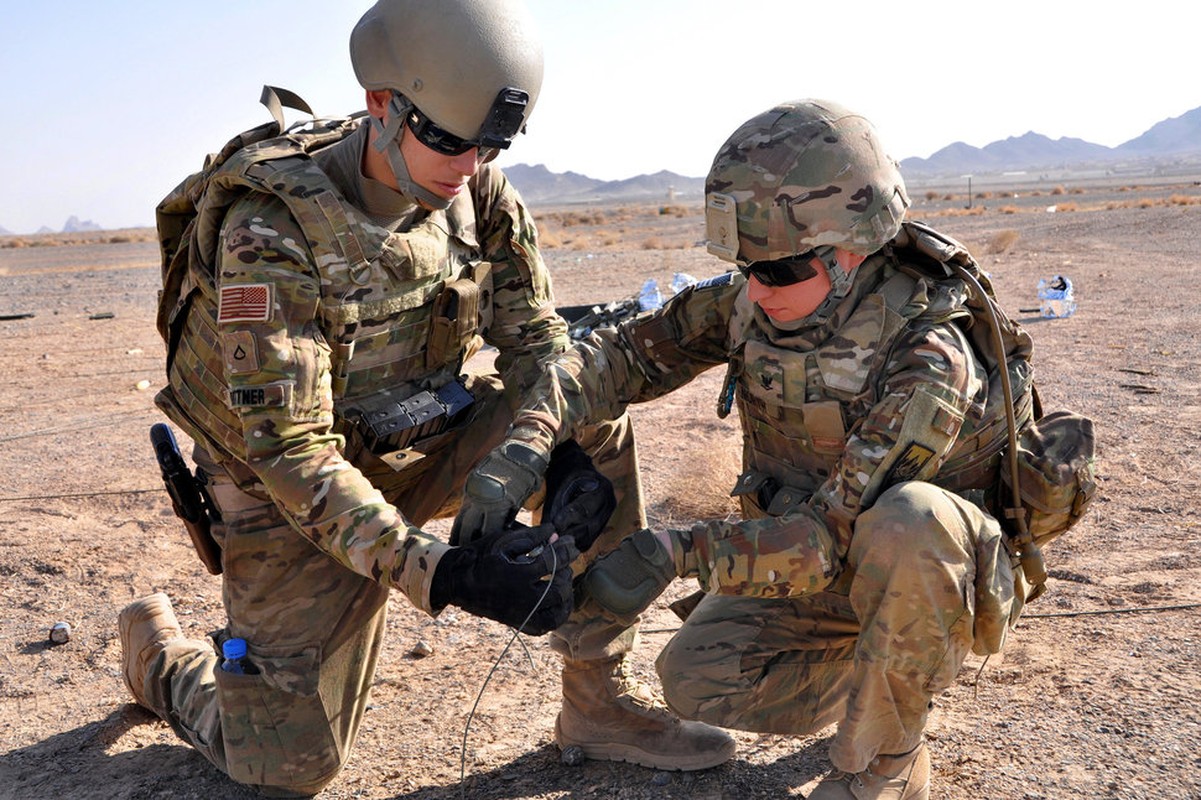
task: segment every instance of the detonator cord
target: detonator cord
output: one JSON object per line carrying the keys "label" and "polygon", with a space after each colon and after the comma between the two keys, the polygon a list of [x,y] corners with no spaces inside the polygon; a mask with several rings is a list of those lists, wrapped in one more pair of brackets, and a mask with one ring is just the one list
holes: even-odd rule
{"label": "detonator cord", "polygon": [[[465,780],[466,776],[466,756],[470,729],[474,715],[489,683],[507,653],[546,598],[553,584],[553,579],[557,569],[557,551],[552,546],[551,550],[552,560],[551,576],[542,594],[521,624],[514,631],[488,672],[481,686],[466,720],[461,746],[460,763],[460,798],[466,798]],[[531,655],[522,640],[522,645],[531,663],[531,667],[536,669]]]}

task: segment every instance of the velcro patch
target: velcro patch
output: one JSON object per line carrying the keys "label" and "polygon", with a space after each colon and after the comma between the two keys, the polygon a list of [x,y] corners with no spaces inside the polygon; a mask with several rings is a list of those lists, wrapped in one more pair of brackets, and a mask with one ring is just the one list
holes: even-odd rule
{"label": "velcro patch", "polygon": [[893,465],[888,474],[885,484],[890,485],[913,480],[934,456],[934,451],[927,447],[916,443],[911,443]]}
{"label": "velcro patch", "polygon": [[232,375],[255,373],[259,371],[259,363],[256,338],[252,332],[247,330],[235,330],[222,333],[221,338],[222,348],[226,369]]}
{"label": "velcro patch", "polygon": [[277,407],[287,407],[291,401],[293,386],[293,382],[282,382],[253,386],[237,387],[229,390],[229,406],[232,410]]}
{"label": "velcro patch", "polygon": [[223,286],[220,291],[218,323],[267,321],[271,315],[271,306],[272,284],[244,284]]}

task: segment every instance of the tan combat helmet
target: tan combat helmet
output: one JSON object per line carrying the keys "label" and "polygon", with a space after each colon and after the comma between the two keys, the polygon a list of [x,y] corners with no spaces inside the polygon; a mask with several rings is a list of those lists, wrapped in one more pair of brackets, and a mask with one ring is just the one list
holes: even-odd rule
{"label": "tan combat helmet", "polygon": [[413,183],[399,150],[400,126],[406,122],[420,141],[437,151],[453,155],[478,146],[486,160],[508,146],[523,129],[539,95],[543,71],[542,48],[531,17],[519,0],[380,0],[360,18],[350,37],[350,55],[357,79],[366,90],[392,90],[391,119],[386,127],[376,121],[380,133],[376,146],[387,155],[402,191],[433,208],[445,208],[449,201]]}
{"label": "tan combat helmet", "polygon": [[875,130],[867,119],[834,103],[818,100],[803,100],[781,104],[748,120],[729,137],[713,161],[706,183],[706,221],[709,252],[738,265],[785,258],[823,247],[837,247],[861,255],[873,254],[898,233],[909,200],[897,164],[887,156]]}

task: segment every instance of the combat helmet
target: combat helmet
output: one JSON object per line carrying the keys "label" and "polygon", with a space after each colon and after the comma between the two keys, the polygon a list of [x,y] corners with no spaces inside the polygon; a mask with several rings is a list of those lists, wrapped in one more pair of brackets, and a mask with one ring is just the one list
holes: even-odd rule
{"label": "combat helmet", "polygon": [[477,146],[486,159],[507,146],[523,130],[540,92],[543,70],[542,47],[531,17],[519,0],[380,0],[361,17],[350,37],[350,56],[357,79],[366,90],[391,90],[391,120],[387,127],[375,121],[380,132],[376,146],[387,156],[402,190],[434,208],[444,207],[450,202],[414,184],[399,152],[400,127],[406,122],[426,145],[450,155]]}
{"label": "combat helmet", "polygon": [[802,100],[781,104],[748,120],[728,138],[714,159],[706,181],[706,218],[708,251],[725,260],[743,265],[758,261],[772,261],[834,246],[864,256],[874,253],[897,234],[909,201],[898,166],[885,152],[873,125],[865,118],[837,104],[821,100]]}

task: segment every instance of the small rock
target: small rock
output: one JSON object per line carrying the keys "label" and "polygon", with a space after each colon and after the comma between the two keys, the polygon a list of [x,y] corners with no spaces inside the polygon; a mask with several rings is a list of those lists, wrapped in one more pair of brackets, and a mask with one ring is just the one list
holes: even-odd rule
{"label": "small rock", "polygon": [[419,640],[413,647],[410,652],[410,655],[416,658],[424,658],[432,655],[434,651],[432,646],[424,640]]}
{"label": "small rock", "polygon": [[561,762],[565,765],[573,767],[577,767],[583,765],[587,758],[582,748],[572,745],[563,749],[561,755]]}
{"label": "small rock", "polygon": [[68,622],[61,621],[56,623],[49,629],[49,639],[51,643],[58,645],[69,642],[71,634],[71,628]]}

